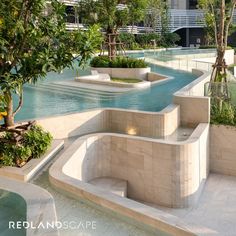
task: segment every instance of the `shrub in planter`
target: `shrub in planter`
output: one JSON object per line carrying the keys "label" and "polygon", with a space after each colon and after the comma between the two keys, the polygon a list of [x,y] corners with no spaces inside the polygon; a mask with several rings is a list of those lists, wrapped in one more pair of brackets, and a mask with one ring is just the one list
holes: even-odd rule
{"label": "shrub in planter", "polygon": [[113,60],[108,60],[110,59],[106,56],[99,56],[93,58],[90,64],[93,67],[98,67],[107,68],[105,67],[112,68],[147,68],[148,66],[146,62],[144,60],[140,59],[131,58],[125,57],[117,57],[117,58]]}
{"label": "shrub in planter", "polygon": [[219,105],[213,103],[211,106],[211,123],[214,124],[219,124],[232,125],[236,125],[236,108],[229,102],[222,101],[222,104],[220,108]]}
{"label": "shrub in planter", "polygon": [[0,166],[16,166],[20,167],[24,165],[28,161],[33,158],[38,158],[42,156],[47,151],[51,144],[52,138],[51,134],[45,131],[38,125],[34,125],[27,131],[23,134],[23,138],[17,143],[13,142],[13,133],[5,132],[0,138]]}
{"label": "shrub in planter", "polygon": [[98,56],[96,57],[95,57],[91,60],[90,65],[93,67],[104,67],[102,68],[106,67],[110,67],[110,59],[106,56]]}

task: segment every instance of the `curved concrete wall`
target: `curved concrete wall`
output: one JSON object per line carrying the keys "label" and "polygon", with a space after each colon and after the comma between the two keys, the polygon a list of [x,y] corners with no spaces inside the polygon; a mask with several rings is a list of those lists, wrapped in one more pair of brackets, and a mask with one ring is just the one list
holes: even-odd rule
{"label": "curved concrete wall", "polygon": [[91,133],[100,132],[114,132],[142,136],[157,138],[172,134],[178,127],[180,123],[179,116],[179,105],[171,105],[160,112],[148,112],[136,111],[121,109],[102,109],[72,114],[41,119],[36,121],[52,134],[55,139],[58,139],[76,136],[80,136]]}
{"label": "curved concrete wall", "polygon": [[208,124],[200,124],[197,128],[186,142],[169,142],[162,140],[155,140],[146,138],[130,137],[126,135],[110,134],[95,134],[78,139],[72,146],[68,152],[71,153],[67,156],[67,160],[63,166],[63,173],[68,176],[81,181],[86,182],[98,177],[103,177],[107,176],[127,180],[128,182],[128,197],[137,200],[175,208],[188,207],[194,204],[198,197],[205,180],[208,174]]}

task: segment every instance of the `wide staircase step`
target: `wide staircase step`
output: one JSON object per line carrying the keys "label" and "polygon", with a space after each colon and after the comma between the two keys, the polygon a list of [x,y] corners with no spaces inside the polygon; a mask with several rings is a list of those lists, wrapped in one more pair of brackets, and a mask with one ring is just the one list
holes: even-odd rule
{"label": "wide staircase step", "polygon": [[89,183],[102,189],[110,192],[120,196],[123,197],[127,197],[127,181],[125,180],[120,179],[111,177],[98,177],[100,178],[96,178],[90,181],[89,182]]}

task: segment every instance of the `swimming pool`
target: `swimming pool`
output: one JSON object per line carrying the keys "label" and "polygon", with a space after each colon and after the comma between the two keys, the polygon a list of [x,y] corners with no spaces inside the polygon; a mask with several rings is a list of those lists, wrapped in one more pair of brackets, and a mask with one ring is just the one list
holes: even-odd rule
{"label": "swimming pool", "polygon": [[26,231],[27,230],[22,227],[21,229],[17,229],[9,228],[9,222],[14,222],[15,226],[17,221],[23,222],[26,221],[26,203],[23,198],[18,195],[14,193],[3,190],[0,189],[0,235],[3,236],[16,236],[14,235],[20,236],[24,236],[26,235]]}
{"label": "swimming pool", "polygon": [[[72,93],[64,91],[58,92],[57,90],[49,89],[46,90],[34,88],[27,86],[25,87],[24,100],[24,104],[22,110],[16,115],[16,120],[33,119],[41,117],[45,117],[83,111],[91,109],[109,107],[147,111],[160,111],[172,102],[172,94],[186,85],[195,79],[196,79],[196,76],[190,73],[166,68],[150,64],[152,71],[169,76],[173,77],[173,79],[154,85],[147,89],[137,90],[133,91],[117,96],[111,96],[104,99],[102,94],[98,91],[88,89],[85,92],[88,96],[76,96]],[[40,83],[50,86],[51,83],[57,81],[63,81],[74,78],[79,72],[80,75],[88,73],[88,71],[82,71],[77,68],[76,70],[65,69],[63,74],[49,73],[44,81]]]}

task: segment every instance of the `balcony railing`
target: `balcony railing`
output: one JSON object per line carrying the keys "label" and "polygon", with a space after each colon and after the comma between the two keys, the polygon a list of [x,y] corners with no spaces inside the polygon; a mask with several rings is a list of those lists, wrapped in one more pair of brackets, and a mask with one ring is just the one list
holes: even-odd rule
{"label": "balcony railing", "polygon": [[[180,29],[185,28],[202,28],[205,26],[204,15],[203,11],[199,10],[185,10],[171,9],[169,13],[170,14],[169,21],[169,31],[174,32]],[[120,29],[120,32],[127,32],[135,34],[144,33],[153,31],[153,29],[147,27],[133,26],[128,26]],[[75,23],[73,27],[72,25],[74,24],[68,24],[69,30],[77,29],[78,27],[81,28],[86,28],[80,24]],[[157,19],[157,27],[155,31],[160,33],[161,27],[161,23],[159,19]],[[73,3],[74,2],[75,3],[79,0],[64,0],[63,2]],[[236,22],[236,11],[233,20],[235,24]]]}
{"label": "balcony railing", "polygon": [[183,10],[171,9],[170,11],[170,15],[169,28],[171,32],[174,32],[182,28],[201,28],[205,26],[204,15],[204,13],[200,10]]}

